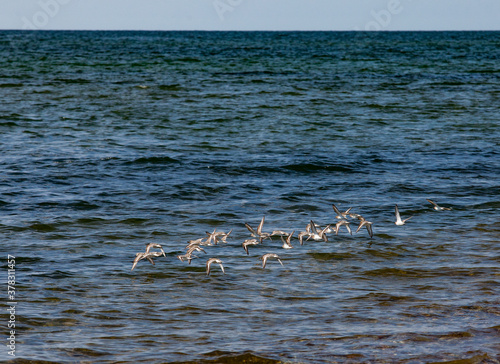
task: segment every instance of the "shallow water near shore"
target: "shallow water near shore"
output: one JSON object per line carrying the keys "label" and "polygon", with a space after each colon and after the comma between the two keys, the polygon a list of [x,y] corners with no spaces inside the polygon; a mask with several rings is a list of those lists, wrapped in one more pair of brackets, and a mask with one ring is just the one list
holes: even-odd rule
{"label": "shallow water near shore", "polygon": [[[0,239],[6,301],[7,254],[15,256],[16,298],[16,358],[18,362],[88,362],[315,363],[355,362],[420,363],[425,362],[500,363],[500,65],[500,32],[388,32],[40,32],[0,31],[0,187]],[[249,248],[248,256],[240,244],[251,237],[244,223],[256,227],[265,215],[264,230],[303,231],[311,220],[323,226],[336,222],[332,202],[343,212],[349,208],[373,222],[373,239],[364,228],[355,233],[359,221],[351,219],[352,236],[342,227],[338,234],[328,233],[328,242],[292,240],[293,249],[284,250],[279,236]],[[189,240],[201,238],[213,230],[232,231],[226,243],[208,247],[189,264],[178,259]],[[155,266],[144,260],[131,272],[133,259],[150,242],[160,243],[168,256],[154,259]],[[214,264],[210,276],[205,275],[205,262],[212,256],[222,260],[226,275]],[[403,226],[394,225],[394,204],[398,204],[403,218],[414,216]],[[260,258],[264,253],[278,253],[284,266],[271,259],[264,270]],[[453,208],[449,211],[434,211],[426,199]],[[0,360],[12,359],[3,347]],[[8,312],[1,315],[7,333]]]}

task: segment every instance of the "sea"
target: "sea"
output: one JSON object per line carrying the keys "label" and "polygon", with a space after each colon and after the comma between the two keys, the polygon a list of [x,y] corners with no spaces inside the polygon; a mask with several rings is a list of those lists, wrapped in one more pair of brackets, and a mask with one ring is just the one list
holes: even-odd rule
{"label": "sea", "polygon": [[[0,31],[0,256],[2,297],[0,363],[448,363],[461,364],[500,363],[500,32],[232,32]],[[346,214],[349,227],[325,233],[328,241],[297,237],[311,222],[323,228],[338,222],[333,205]],[[255,229],[264,217],[262,232],[293,232],[291,249],[284,249],[278,234],[244,250],[242,243],[253,236],[245,224]],[[230,233],[225,242],[202,246],[190,262],[179,260],[190,240],[205,239],[212,231]],[[160,244],[166,255],[140,260],[132,271],[133,260],[151,243]],[[411,218],[401,227],[395,224],[396,204],[403,219]],[[216,262],[206,274],[207,259],[220,259],[224,272]],[[372,223],[373,236],[361,225],[362,218]],[[263,269],[263,254],[277,254],[280,260],[270,258]],[[428,199],[449,210],[435,211]]]}

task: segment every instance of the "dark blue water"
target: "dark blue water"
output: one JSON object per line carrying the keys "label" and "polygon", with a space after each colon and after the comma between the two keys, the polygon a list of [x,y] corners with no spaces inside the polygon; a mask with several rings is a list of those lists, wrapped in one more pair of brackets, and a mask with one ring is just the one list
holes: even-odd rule
{"label": "dark blue water", "polygon": [[[7,307],[7,255],[15,255],[16,299],[16,358],[32,362],[173,362],[420,363],[425,362],[500,363],[500,32],[361,33],[281,32],[0,32],[0,227],[3,297]],[[373,223],[373,239],[364,228],[351,236],[346,230],[328,234],[329,241],[299,243],[296,236],[312,220],[323,226],[337,221],[331,205],[360,214]],[[265,215],[264,231],[294,230],[293,249],[284,250],[279,236],[250,248],[247,256],[240,244],[251,237],[244,223],[256,226]],[[190,264],[177,260],[189,240],[202,238],[212,230],[232,231],[227,244],[208,246]],[[168,256],[156,258],[154,266],[144,259],[131,271],[133,259],[151,241],[162,245]],[[205,275],[205,263],[210,256],[222,259],[226,275],[214,264],[211,276]],[[271,259],[263,270],[259,258],[266,253],[278,253],[284,266]],[[394,205],[398,205],[403,218],[414,216],[403,226],[395,226]],[[4,309],[1,322],[7,344],[9,314]],[[426,198],[453,209],[436,212]],[[0,358],[13,359],[4,344]],[[350,219],[354,231],[360,222]]]}

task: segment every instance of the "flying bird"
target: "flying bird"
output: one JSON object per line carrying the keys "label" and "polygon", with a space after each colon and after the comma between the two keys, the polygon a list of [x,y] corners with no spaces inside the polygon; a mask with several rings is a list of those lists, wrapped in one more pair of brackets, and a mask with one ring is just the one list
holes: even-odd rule
{"label": "flying bird", "polygon": [[208,277],[210,274],[210,272],[211,264],[215,263],[219,264],[223,273],[225,274],[225,271],[221,260],[217,258],[211,258],[207,260],[206,267],[206,273]]}
{"label": "flying bird", "polygon": [[371,238],[373,237],[372,222],[368,221],[363,217],[359,215],[358,219],[360,220],[360,223],[356,231],[356,233],[363,227],[365,227],[367,230]]}
{"label": "flying bird", "polygon": [[160,252],[145,252],[143,253],[137,253],[135,258],[133,262],[133,265],[131,270],[135,270],[134,269],[139,261],[143,259],[147,259],[151,264],[155,265],[155,264],[152,258],[161,256],[164,254]]}
{"label": "flying bird", "polygon": [[164,256],[166,257],[165,253],[161,245],[157,243],[150,243],[146,245],[146,253],[149,253],[152,247],[153,248],[159,248]]}
{"label": "flying bird", "polygon": [[438,204],[433,201],[429,199],[426,199],[427,201],[433,205],[433,209],[437,211],[450,210],[452,210],[452,208],[439,206]]}
{"label": "flying bird", "polygon": [[410,216],[410,217],[403,220],[401,218],[400,214],[397,203],[395,206],[395,215],[396,219],[395,224],[399,226],[401,226],[405,224],[406,222],[407,221],[413,217],[414,216]]}
{"label": "flying bird", "polygon": [[259,243],[260,242],[255,239],[246,239],[242,244],[243,247],[247,254],[248,255],[249,255],[248,246],[251,245],[258,245]]}
{"label": "flying bird", "polygon": [[342,212],[334,205],[336,204],[332,204],[332,207],[334,211],[337,215],[336,218],[339,219],[346,219],[349,214],[349,213],[352,208],[352,207],[348,209],[344,212]]}
{"label": "flying bird", "polygon": [[326,236],[326,231],[330,229],[330,225],[328,225],[324,228],[318,231],[319,230],[315,227],[317,226],[311,219],[310,226],[311,232],[309,236],[306,240],[308,240],[312,238],[313,240],[318,241],[322,240],[326,242],[328,241],[327,234]]}
{"label": "flying bird", "polygon": [[279,263],[283,266],[283,264],[278,255],[273,253],[267,253],[269,254],[265,254],[260,258],[263,262],[262,268],[265,268],[267,260],[271,258],[277,259]]}
{"label": "flying bird", "polygon": [[281,239],[283,243],[282,248],[286,249],[290,249],[294,247],[291,244],[291,238],[292,238],[295,231],[291,232],[293,233],[287,234],[287,238],[285,239],[283,235],[281,235]]}
{"label": "flying bird", "polygon": [[257,230],[255,230],[247,223],[244,224],[251,233],[253,237],[256,237],[260,239],[260,242],[267,238],[270,238],[270,234],[268,233],[263,233],[262,230],[265,219],[265,217],[264,215],[260,223],[257,228]]}

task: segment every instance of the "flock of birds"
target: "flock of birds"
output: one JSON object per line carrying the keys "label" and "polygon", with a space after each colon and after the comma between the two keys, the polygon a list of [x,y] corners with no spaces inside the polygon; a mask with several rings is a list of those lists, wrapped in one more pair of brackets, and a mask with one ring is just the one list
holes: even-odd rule
{"label": "flock of birds", "polygon": [[[358,233],[364,227],[372,239],[373,235],[372,223],[359,214],[352,213],[350,208],[342,212],[333,204],[331,204],[336,215],[337,222],[322,227],[311,220],[306,226],[304,231],[298,232],[298,238],[300,245],[309,240],[328,242],[328,233],[335,233],[337,236],[341,227],[344,226],[348,233],[352,235],[351,223],[350,219],[357,219],[359,223],[354,233]],[[251,234],[252,237],[243,241],[242,246],[248,256],[249,254],[249,246],[259,245],[266,239],[272,239],[273,236],[280,236],[282,243],[282,248],[287,249],[293,248],[291,240],[296,231],[289,233],[279,230],[275,230],[270,233],[262,231],[265,220],[264,216],[255,230],[248,222],[244,224]],[[185,254],[176,256],[180,261],[187,261],[189,265],[192,259],[196,258],[195,252],[206,252],[202,246],[211,246],[220,243],[227,243],[227,239],[231,233],[232,229],[227,233],[215,230],[211,233],[206,231],[206,237],[188,241]],[[146,251],[137,253],[132,266],[133,271],[140,260],[147,259],[151,264],[155,265],[153,258],[162,256],[167,257],[161,245],[157,243],[150,243],[146,245]],[[210,276],[212,264],[217,263],[225,275],[225,271],[221,260],[217,258],[209,258],[206,263],[206,274]],[[269,259],[276,259],[283,267],[283,264],[279,256],[274,253],[268,253],[261,256],[262,264],[262,268],[265,268]],[[405,225],[413,216],[402,219],[399,210],[397,203],[395,206],[395,224],[399,226]],[[451,208],[440,206],[430,199],[426,200],[433,205],[433,209],[437,211],[451,210]],[[152,249],[159,249],[159,251],[152,251]]]}

